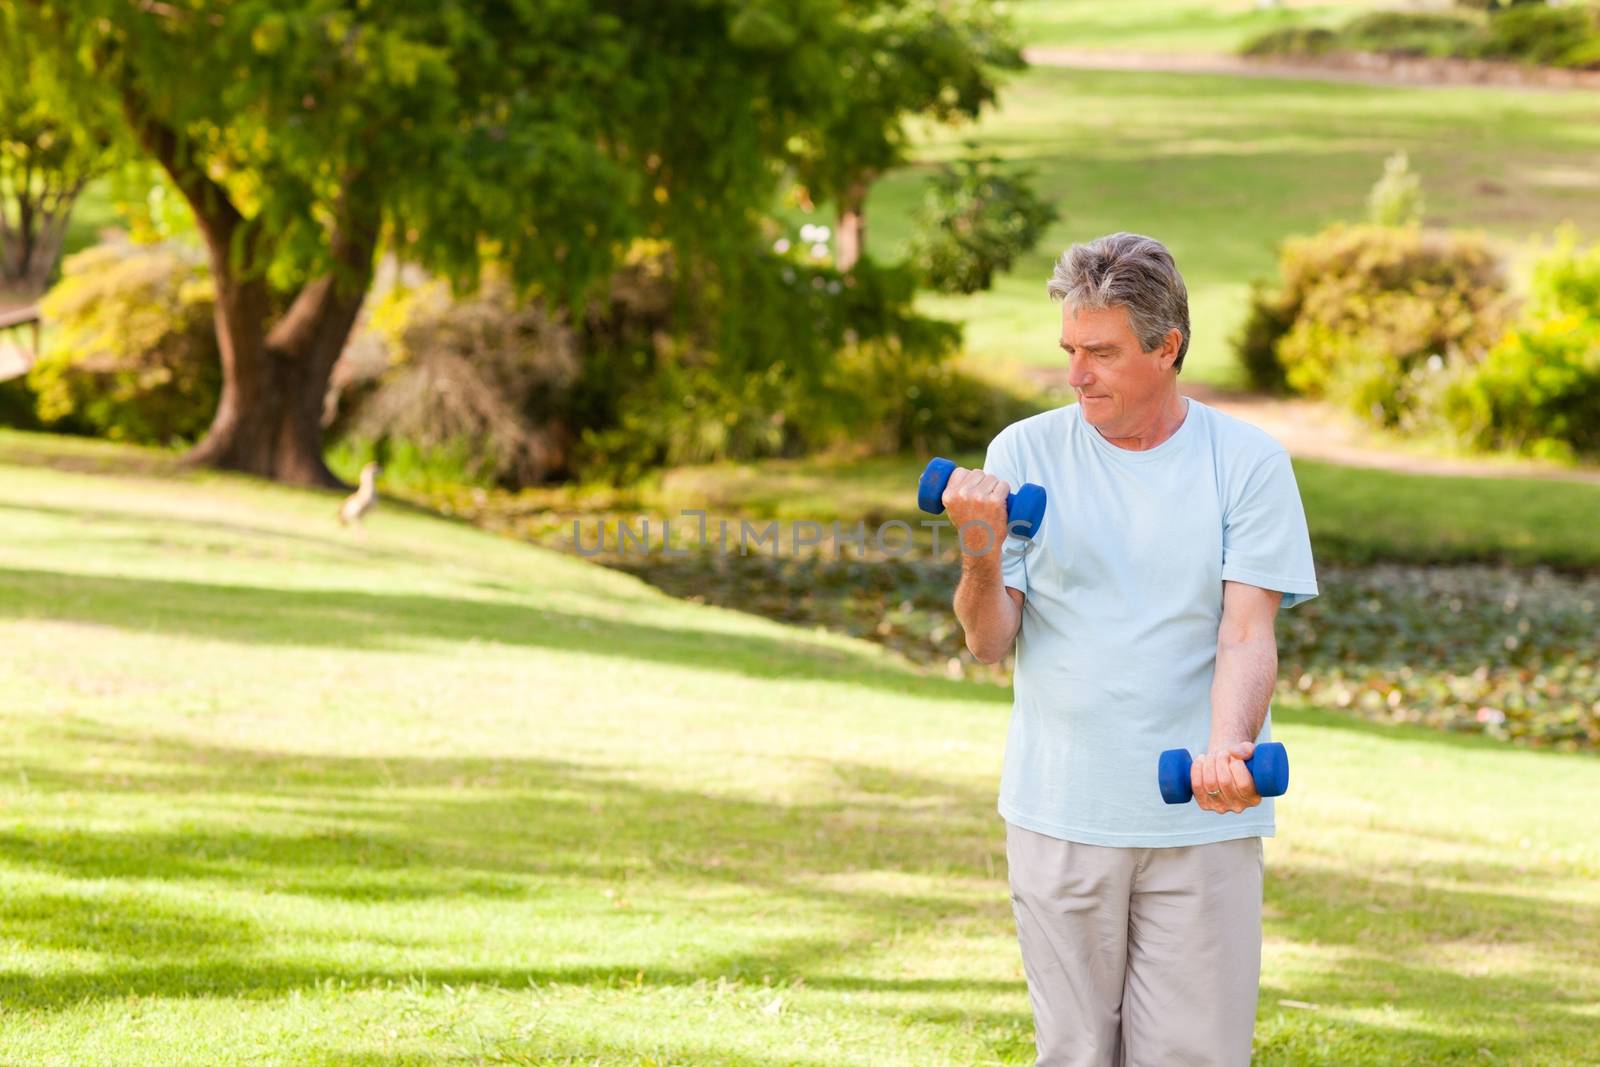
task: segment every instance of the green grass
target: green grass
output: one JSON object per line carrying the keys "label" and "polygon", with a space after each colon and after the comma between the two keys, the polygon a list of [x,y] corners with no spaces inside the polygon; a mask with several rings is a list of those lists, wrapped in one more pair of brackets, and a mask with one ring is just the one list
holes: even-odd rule
{"label": "green grass", "polygon": [[959,155],[967,138],[1013,165],[1034,170],[1039,191],[1059,207],[1062,217],[990,292],[967,297],[925,295],[919,303],[927,312],[965,322],[968,349],[975,362],[995,366],[1057,363],[1058,311],[1043,292],[1055,256],[1070,243],[1123,229],[1157,236],[1172,248],[1189,288],[1194,333],[1184,374],[1221,385],[1242,383],[1230,339],[1241,323],[1251,280],[1276,276],[1276,245],[1285,237],[1365,214],[1365,198],[1389,154],[1404,149],[1423,180],[1429,224],[1485,229],[1519,262],[1564,219],[1592,238],[1600,231],[1600,100],[1590,93],[1535,93],[1498,89],[1411,89],[1206,75],[1087,72],[1038,68],[1016,78],[1003,93],[998,109],[973,128],[921,131],[916,163],[875,183],[868,206],[873,254],[891,259],[902,256],[930,164]]}
{"label": "green grass", "polygon": [[[920,1065],[1030,1063],[1031,1027],[1005,888],[1001,825],[992,811],[1008,691],[915,674],[869,645],[671,600],[622,575],[388,503],[361,536],[337,528],[334,497],[173,470],[171,457],[82,441],[0,432],[0,732],[0,932],[0,1043],[6,1062],[37,1064],[343,1064]],[[1296,779],[1269,850],[1258,1064],[1589,1063],[1600,969],[1600,763],[1419,730],[1374,727],[1280,702],[1278,732],[1296,754]]]}
{"label": "green grass", "polygon": [[1247,39],[1266,31],[1294,26],[1334,26],[1360,11],[1395,6],[1392,0],[1339,0],[1322,3],[1289,2],[1276,9],[1263,9],[1253,0],[1120,0],[1114,4],[1101,0],[1014,0],[1011,6],[1020,36],[1028,44],[1078,48],[1194,52],[1233,52]]}

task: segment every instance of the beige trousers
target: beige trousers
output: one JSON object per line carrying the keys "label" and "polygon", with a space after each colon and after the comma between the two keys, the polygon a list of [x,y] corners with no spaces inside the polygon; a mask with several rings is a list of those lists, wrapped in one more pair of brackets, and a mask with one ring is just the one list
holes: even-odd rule
{"label": "beige trousers", "polygon": [[1243,1067],[1250,1062],[1259,983],[1264,862],[1260,836],[1199,845],[1159,848],[1108,847],[1064,841],[1007,823],[1006,844],[1013,909],[1035,1023],[1038,1067]]}

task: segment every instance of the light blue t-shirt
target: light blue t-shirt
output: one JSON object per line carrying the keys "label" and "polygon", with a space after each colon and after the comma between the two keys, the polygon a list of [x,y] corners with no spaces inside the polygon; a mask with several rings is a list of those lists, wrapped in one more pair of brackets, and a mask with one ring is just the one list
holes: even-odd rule
{"label": "light blue t-shirt", "polygon": [[[1283,592],[1281,610],[1318,594],[1306,519],[1288,454],[1271,435],[1188,397],[1186,418],[1170,438],[1150,450],[1132,451],[1113,445],[1070,404],[1005,427],[990,444],[983,469],[1015,487],[1033,481],[1047,490],[1047,511],[1031,548],[1014,536],[1005,541],[1004,583],[1025,593],[1014,674],[1014,697],[1000,788],[999,813],[1008,821],[1043,834],[1076,842],[1127,847],[1179,846],[1275,833],[1273,800],[1235,815],[1164,803],[1156,783],[1159,754],[1170,747],[1202,752],[1210,735],[1212,687],[1225,579]],[[1270,740],[1270,714],[1256,740]]]}

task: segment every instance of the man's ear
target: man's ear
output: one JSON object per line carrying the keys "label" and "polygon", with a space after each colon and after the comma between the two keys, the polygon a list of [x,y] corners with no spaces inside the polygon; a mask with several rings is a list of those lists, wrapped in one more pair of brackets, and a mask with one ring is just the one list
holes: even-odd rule
{"label": "man's ear", "polygon": [[1176,328],[1171,328],[1163,340],[1160,357],[1163,371],[1170,369],[1177,359],[1182,346],[1182,332]]}

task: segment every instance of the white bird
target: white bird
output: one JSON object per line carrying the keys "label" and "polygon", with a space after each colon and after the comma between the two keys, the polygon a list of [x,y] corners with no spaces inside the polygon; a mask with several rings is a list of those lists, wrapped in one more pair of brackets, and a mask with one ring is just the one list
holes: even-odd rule
{"label": "white bird", "polygon": [[376,462],[367,462],[361,470],[358,489],[344,500],[339,511],[339,519],[342,524],[360,523],[366,514],[375,506],[377,498],[375,480],[381,469]]}

